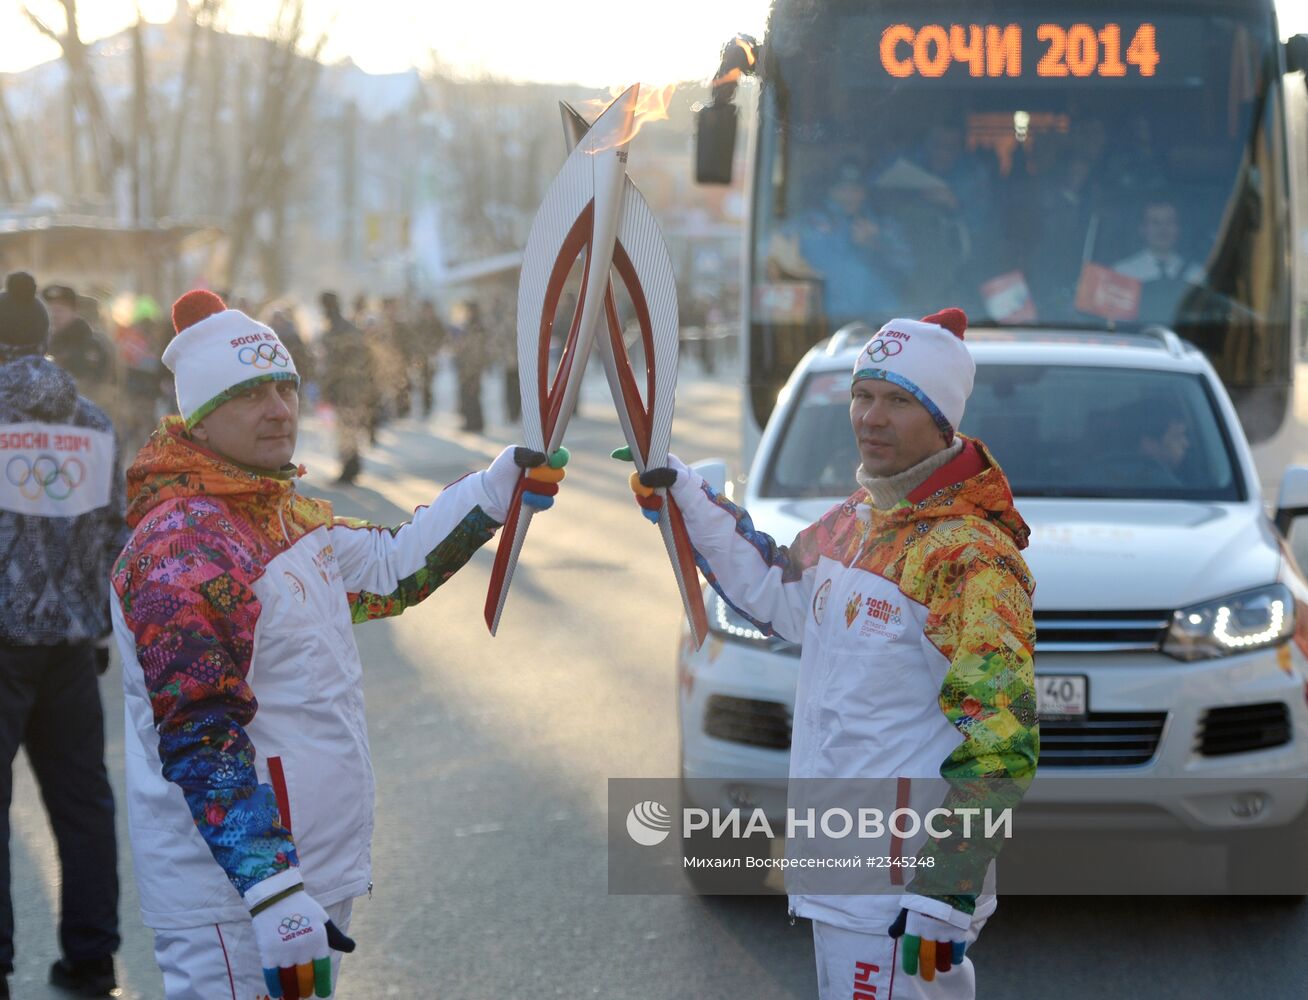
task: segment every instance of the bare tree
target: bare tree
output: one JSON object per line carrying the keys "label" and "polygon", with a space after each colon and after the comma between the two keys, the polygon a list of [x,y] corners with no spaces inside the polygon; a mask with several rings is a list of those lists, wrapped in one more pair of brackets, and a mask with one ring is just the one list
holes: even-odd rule
{"label": "bare tree", "polygon": [[37,192],[32,165],[29,159],[26,144],[21,141],[15,122],[10,112],[3,84],[3,77],[0,75],[0,125],[8,144],[8,158],[12,160],[16,168],[16,180],[18,187],[11,186],[7,169],[0,165],[0,178],[4,183],[3,193],[7,200],[12,200],[15,190],[19,191],[23,197],[30,198]]}
{"label": "bare tree", "polygon": [[[85,46],[78,31],[77,0],[59,0],[65,21],[65,30],[60,34],[25,4],[22,12],[39,32],[59,44],[69,71],[71,83],[78,107],[86,117],[96,162],[98,186],[103,195],[112,196],[115,176],[125,161],[125,150],[111,127],[104,98],[93,73]],[[70,136],[70,142],[76,142],[76,136]]]}
{"label": "bare tree", "polygon": [[196,9],[188,8],[191,16],[177,105],[174,110],[166,164],[163,168],[155,200],[157,214],[162,216],[171,214],[181,166],[185,129],[191,105],[191,96],[195,88],[201,38],[205,24],[212,30],[218,3],[214,0],[201,0]]}
{"label": "bare tree", "polygon": [[[299,50],[304,37],[304,0],[280,0],[277,15],[268,39],[261,83],[252,120],[242,145],[244,156],[230,228],[229,282],[238,278],[251,244],[257,241],[256,223],[262,213],[268,212],[268,240],[280,241],[281,235],[272,221],[285,210],[281,206],[287,190],[288,152],[297,131],[303,126],[322,69],[319,59],[327,37],[324,32],[302,56]],[[265,253],[264,262],[273,262],[276,273],[263,275],[265,288],[273,292],[281,290],[280,253]]]}
{"label": "bare tree", "polygon": [[137,19],[130,28],[132,47],[133,85],[132,144],[130,153],[132,190],[131,203],[133,224],[139,227],[146,222],[153,222],[156,180],[156,139],[150,112],[150,87],[142,19],[138,5]]}
{"label": "bare tree", "polygon": [[428,81],[434,106],[446,132],[441,143],[440,170],[446,216],[466,242],[459,250],[470,257],[520,248],[544,190],[564,155],[558,120],[558,91],[554,88],[517,84],[490,76],[462,81],[439,72]]}

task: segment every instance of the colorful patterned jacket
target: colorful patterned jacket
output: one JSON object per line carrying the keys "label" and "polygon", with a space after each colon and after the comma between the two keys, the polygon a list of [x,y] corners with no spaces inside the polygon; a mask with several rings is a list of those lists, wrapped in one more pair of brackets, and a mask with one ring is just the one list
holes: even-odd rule
{"label": "colorful patterned jacket", "polygon": [[294,470],[276,477],[243,470],[195,445],[177,417],[164,420],[128,472],[128,523],[135,529],[114,570],[114,627],[124,664],[129,825],[144,922],[153,928],[186,927],[242,918],[248,911],[240,896],[301,876],[308,890],[324,906],[358,895],[369,888],[374,789],[353,623],[393,615],[426,598],[492,536],[505,512],[496,508],[480,472],[461,479],[397,530],[336,518],[326,502],[297,495]]}
{"label": "colorful patterned jacket", "polygon": [[[892,801],[877,803],[887,817],[898,805],[991,808],[1015,807],[1035,773],[1039,747],[1033,661],[1032,577],[1020,555],[1030,532],[1015,508],[1005,476],[981,443],[965,439],[964,449],[894,509],[878,512],[861,489],[783,547],[754,528],[747,513],[711,491],[698,475],[682,466],[674,490],[705,577],[730,605],[764,630],[803,644],[793,719],[791,779],[895,779]],[[885,845],[900,856],[931,857],[936,878],[924,880],[922,867],[907,890],[918,897],[917,908],[962,927],[993,909],[991,862],[1003,840],[969,839],[952,827],[950,837]],[[884,932],[902,903],[895,895],[792,895],[792,908],[802,915],[854,930]],[[932,801],[920,802],[913,792],[913,780]]]}

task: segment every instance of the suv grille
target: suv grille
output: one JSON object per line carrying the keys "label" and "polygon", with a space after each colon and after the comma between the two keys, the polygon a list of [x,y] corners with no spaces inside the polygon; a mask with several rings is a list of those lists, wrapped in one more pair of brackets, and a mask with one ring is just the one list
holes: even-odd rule
{"label": "suv grille", "polygon": [[706,734],[714,738],[766,748],[787,749],[791,746],[791,713],[784,704],[718,695],[712,695],[705,710],[704,726]]}
{"label": "suv grille", "polygon": [[1085,720],[1040,720],[1040,746],[1039,768],[1126,766],[1149,763],[1156,751],[1167,716],[1165,712],[1146,713],[1128,712],[1091,712]]}
{"label": "suv grille", "polygon": [[1161,649],[1171,618],[1170,611],[1092,611],[1086,612],[1046,611],[1035,614],[1036,652],[1104,652],[1155,651]]}
{"label": "suv grille", "polygon": [[1205,756],[1220,756],[1276,747],[1291,742],[1291,729],[1288,709],[1285,703],[1277,702],[1215,708],[1209,709],[1201,721],[1199,732],[1199,752]]}

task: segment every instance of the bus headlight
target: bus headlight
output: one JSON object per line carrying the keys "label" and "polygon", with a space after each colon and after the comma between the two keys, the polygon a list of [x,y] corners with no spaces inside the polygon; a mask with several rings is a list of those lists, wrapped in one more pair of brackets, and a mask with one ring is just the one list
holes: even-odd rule
{"label": "bus headlight", "polygon": [[1187,661],[1219,657],[1275,645],[1289,638],[1294,631],[1294,601],[1289,589],[1284,584],[1275,584],[1175,611],[1163,647],[1163,652],[1176,658]]}

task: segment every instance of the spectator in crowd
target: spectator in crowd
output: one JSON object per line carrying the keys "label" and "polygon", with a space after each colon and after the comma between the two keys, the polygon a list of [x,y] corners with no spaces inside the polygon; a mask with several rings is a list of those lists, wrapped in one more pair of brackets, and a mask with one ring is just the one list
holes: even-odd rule
{"label": "spectator in crowd", "polygon": [[20,745],[24,747],[40,788],[57,845],[60,868],[60,957],[50,969],[51,984],[82,997],[117,995],[113,956],[119,948],[117,871],[113,797],[104,761],[104,725],[98,678],[108,667],[109,572],[127,537],[120,458],[111,421],[99,407],[77,393],[74,376],[46,357],[50,336],[48,316],[29,274],[10,274],[0,298],[0,547],[8,571],[0,574],[0,774],[4,850],[0,887],[0,997],[9,997],[8,976],[14,969],[13,918],[8,847],[13,762]]}
{"label": "spectator in crowd", "polygon": [[313,355],[300,332],[292,311],[288,308],[279,308],[274,310],[269,318],[269,327],[276,333],[288,352],[300,377],[301,393],[305,390],[306,386],[316,380],[316,375]]}
{"label": "spectator in crowd", "polygon": [[432,299],[423,299],[415,325],[416,351],[418,370],[417,377],[421,386],[422,412],[424,417],[430,416],[435,406],[434,384],[439,358],[446,344],[447,332]]}
{"label": "spectator in crowd", "polygon": [[367,294],[363,292],[358,292],[352,302],[349,320],[361,330],[366,330],[369,321],[373,318]]}
{"label": "spectator in crowd", "polygon": [[107,410],[115,385],[115,364],[112,347],[103,334],[95,330],[78,312],[78,299],[75,290],[67,285],[51,284],[43,290],[42,295],[50,315],[52,333],[49,347],[50,355],[57,365],[74,377],[79,393]]}
{"label": "spectator in crowd", "polygon": [[521,395],[516,320],[511,303],[506,296],[496,296],[492,303],[490,338],[495,359],[501,368],[506,421],[511,424],[521,420]]}
{"label": "spectator in crowd", "polygon": [[479,304],[472,299],[461,303],[454,318],[453,343],[459,390],[459,408],[462,419],[462,430],[480,434],[484,429],[484,418],[482,402],[482,378],[488,355],[487,333],[481,321]]}
{"label": "spectator in crowd", "polygon": [[113,340],[116,346],[119,370],[123,373],[119,431],[127,451],[134,452],[149,434],[158,413],[169,379],[159,360],[162,349],[159,307],[151,297],[126,294],[117,300],[113,308],[114,330]]}
{"label": "spectator in crowd", "polygon": [[320,301],[326,326],[319,340],[319,355],[317,368],[320,373],[322,397],[334,410],[337,451],[342,463],[337,483],[344,485],[354,484],[361,470],[361,440],[368,430],[374,378],[372,356],[362,332],[342,315],[338,296],[333,291],[322,292]]}
{"label": "spectator in crowd", "polygon": [[402,314],[399,301],[395,296],[388,296],[382,299],[382,312],[376,339],[384,348],[388,371],[384,388],[389,398],[388,407],[397,418],[408,417],[412,408],[412,394],[416,363],[417,346],[414,342],[413,330]]}

